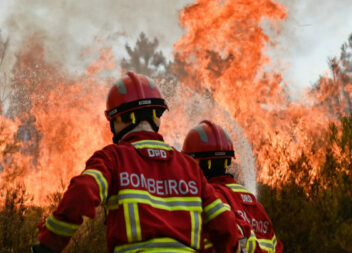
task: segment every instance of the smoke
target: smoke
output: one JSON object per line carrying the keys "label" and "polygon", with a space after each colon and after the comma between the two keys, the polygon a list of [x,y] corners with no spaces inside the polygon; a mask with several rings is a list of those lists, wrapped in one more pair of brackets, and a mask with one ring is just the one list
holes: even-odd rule
{"label": "smoke", "polygon": [[[167,57],[171,57],[173,43],[181,37],[183,32],[178,23],[178,11],[192,0],[171,0],[167,1],[149,0],[79,0],[75,1],[63,0],[54,1],[36,0],[14,0],[6,3],[0,11],[0,27],[5,37],[10,39],[9,49],[6,53],[6,64],[9,71],[15,61],[18,53],[35,42],[44,46],[46,63],[62,65],[68,73],[79,73],[86,70],[93,60],[98,57],[100,48],[111,48],[116,60],[121,59],[125,54],[125,43],[132,45],[141,31],[151,38],[156,37],[159,41],[159,48],[163,50]],[[179,150],[187,132],[202,120],[209,119],[222,126],[229,132],[233,139],[237,157],[237,166],[241,173],[240,179],[251,192],[256,193],[256,183],[255,162],[251,147],[241,128],[224,109],[215,104],[211,97],[198,94],[180,84],[174,87],[167,86],[168,89],[176,89],[171,92],[165,91],[171,96],[167,97],[172,114],[166,114],[161,131],[165,134],[166,140],[174,144]],[[186,116],[173,117],[176,112]],[[185,94],[188,94],[189,98],[185,103]],[[164,131],[170,127],[172,131]],[[113,72],[109,75],[117,74]]]}
{"label": "smoke", "polygon": [[328,57],[333,57],[339,55],[340,46],[347,40],[352,31],[352,20],[351,16],[352,10],[351,0],[341,0],[333,1],[325,0],[321,1],[309,0],[277,0],[284,4],[288,10],[288,19],[282,23],[280,36],[277,37],[277,45],[269,50],[275,61],[279,61],[283,71],[285,80],[289,85],[291,93],[294,97],[300,97],[303,88],[309,87],[318,81],[319,75],[324,75],[328,69]]}
{"label": "smoke", "polygon": [[213,99],[212,95],[205,93],[204,94],[198,93],[181,83],[176,86],[172,83],[165,82],[159,85],[162,89],[163,94],[167,101],[170,111],[165,113],[160,129],[167,142],[173,145],[181,151],[184,139],[189,130],[198,125],[201,120],[209,120],[223,127],[231,136],[236,154],[236,158],[227,171],[234,175],[237,181],[243,184],[250,191],[254,194],[257,195],[256,171],[255,158],[249,141],[240,125],[231,117],[230,113],[216,103]]}
{"label": "smoke", "polygon": [[62,64],[71,72],[86,70],[86,66],[98,55],[97,48],[106,47],[112,47],[115,57],[121,58],[125,53],[124,44],[134,41],[140,32],[144,32],[149,36],[158,38],[161,47],[167,54],[171,55],[172,45],[182,34],[182,30],[178,24],[177,11],[185,6],[191,0],[171,0],[167,1],[149,0],[79,0],[75,1],[65,0],[52,1],[40,0],[12,0],[1,4],[1,11],[0,28],[10,39],[10,51],[6,55],[11,59],[6,59],[10,69],[14,61],[16,53],[34,37],[37,42],[42,42],[45,48],[46,61]]}

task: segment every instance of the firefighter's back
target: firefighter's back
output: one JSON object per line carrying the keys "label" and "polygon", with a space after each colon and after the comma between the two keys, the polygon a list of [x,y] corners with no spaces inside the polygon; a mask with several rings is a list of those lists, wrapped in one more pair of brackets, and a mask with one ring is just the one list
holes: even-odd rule
{"label": "firefighter's back", "polygon": [[214,186],[218,193],[222,195],[230,205],[233,210],[245,221],[248,222],[251,227],[251,234],[250,239],[260,247],[260,249],[253,247],[253,252],[276,252],[282,252],[283,247],[281,242],[276,237],[272,223],[262,204],[257,201],[255,196],[243,186],[239,184],[229,176],[225,176],[227,177],[226,183],[220,180],[217,183],[217,178],[213,178],[212,185]]}
{"label": "firefighter's back", "polygon": [[115,251],[123,252],[133,249],[152,249],[178,248],[178,252],[187,251],[200,248],[200,237],[202,221],[201,176],[200,172],[191,173],[196,166],[194,160],[175,150],[165,143],[159,140],[139,140],[141,141],[123,142],[117,145],[112,145],[107,148],[116,158],[116,163],[112,172],[113,177],[111,182],[107,204],[109,212],[107,219],[108,233],[108,242],[111,247],[115,247]]}

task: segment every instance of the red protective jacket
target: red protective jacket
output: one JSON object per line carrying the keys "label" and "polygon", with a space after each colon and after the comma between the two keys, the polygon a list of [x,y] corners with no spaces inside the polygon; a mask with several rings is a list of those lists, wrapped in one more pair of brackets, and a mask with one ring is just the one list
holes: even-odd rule
{"label": "red protective jacket", "polygon": [[107,229],[107,242],[109,252],[124,252],[132,250],[143,252],[151,249],[163,251],[176,248],[180,252],[193,252],[202,248],[201,234],[203,222],[210,232],[211,238],[218,252],[231,252],[236,246],[237,230],[233,229],[236,223],[234,214],[217,198],[214,188],[207,182],[200,169],[192,158],[177,151],[164,142],[162,136],[153,132],[135,132],[129,134],[121,140],[119,144],[112,144],[97,152],[87,161],[85,169],[81,175],[73,178],[58,207],[47,220],[39,236],[40,243],[59,253],[64,248],[83,220],[82,216],[95,217],[95,208],[101,204],[106,205],[109,211],[106,221]]}
{"label": "red protective jacket", "polygon": [[247,190],[241,185],[237,183],[231,175],[223,175],[221,176],[213,177],[208,180],[214,187],[224,203],[228,203],[233,211],[243,219],[238,219],[242,222],[245,221],[251,226],[251,232],[249,237],[248,232],[246,236],[249,240],[247,244],[247,249],[248,253],[259,252],[283,252],[283,244],[276,238],[271,221],[262,205],[256,199],[254,195]]}

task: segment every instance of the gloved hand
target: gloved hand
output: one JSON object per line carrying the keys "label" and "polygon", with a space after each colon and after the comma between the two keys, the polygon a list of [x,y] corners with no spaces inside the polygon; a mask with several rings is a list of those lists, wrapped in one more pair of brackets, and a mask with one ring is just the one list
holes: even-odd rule
{"label": "gloved hand", "polygon": [[36,244],[31,247],[31,252],[34,253],[58,253],[50,249],[39,243]]}

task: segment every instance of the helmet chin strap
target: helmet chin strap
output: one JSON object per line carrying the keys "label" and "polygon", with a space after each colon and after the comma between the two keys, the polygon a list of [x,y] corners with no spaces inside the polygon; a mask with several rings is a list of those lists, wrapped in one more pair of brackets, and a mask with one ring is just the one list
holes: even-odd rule
{"label": "helmet chin strap", "polygon": [[147,121],[150,125],[152,128],[154,132],[158,132],[159,128],[154,121],[154,120],[148,117],[149,118],[144,119],[136,120],[135,124],[131,124],[121,130],[120,132],[116,133],[114,127],[114,120],[111,120],[110,123],[110,128],[113,134],[114,134],[112,139],[113,141],[113,143],[118,144],[118,143],[125,134],[126,134],[135,128],[143,121]]}

